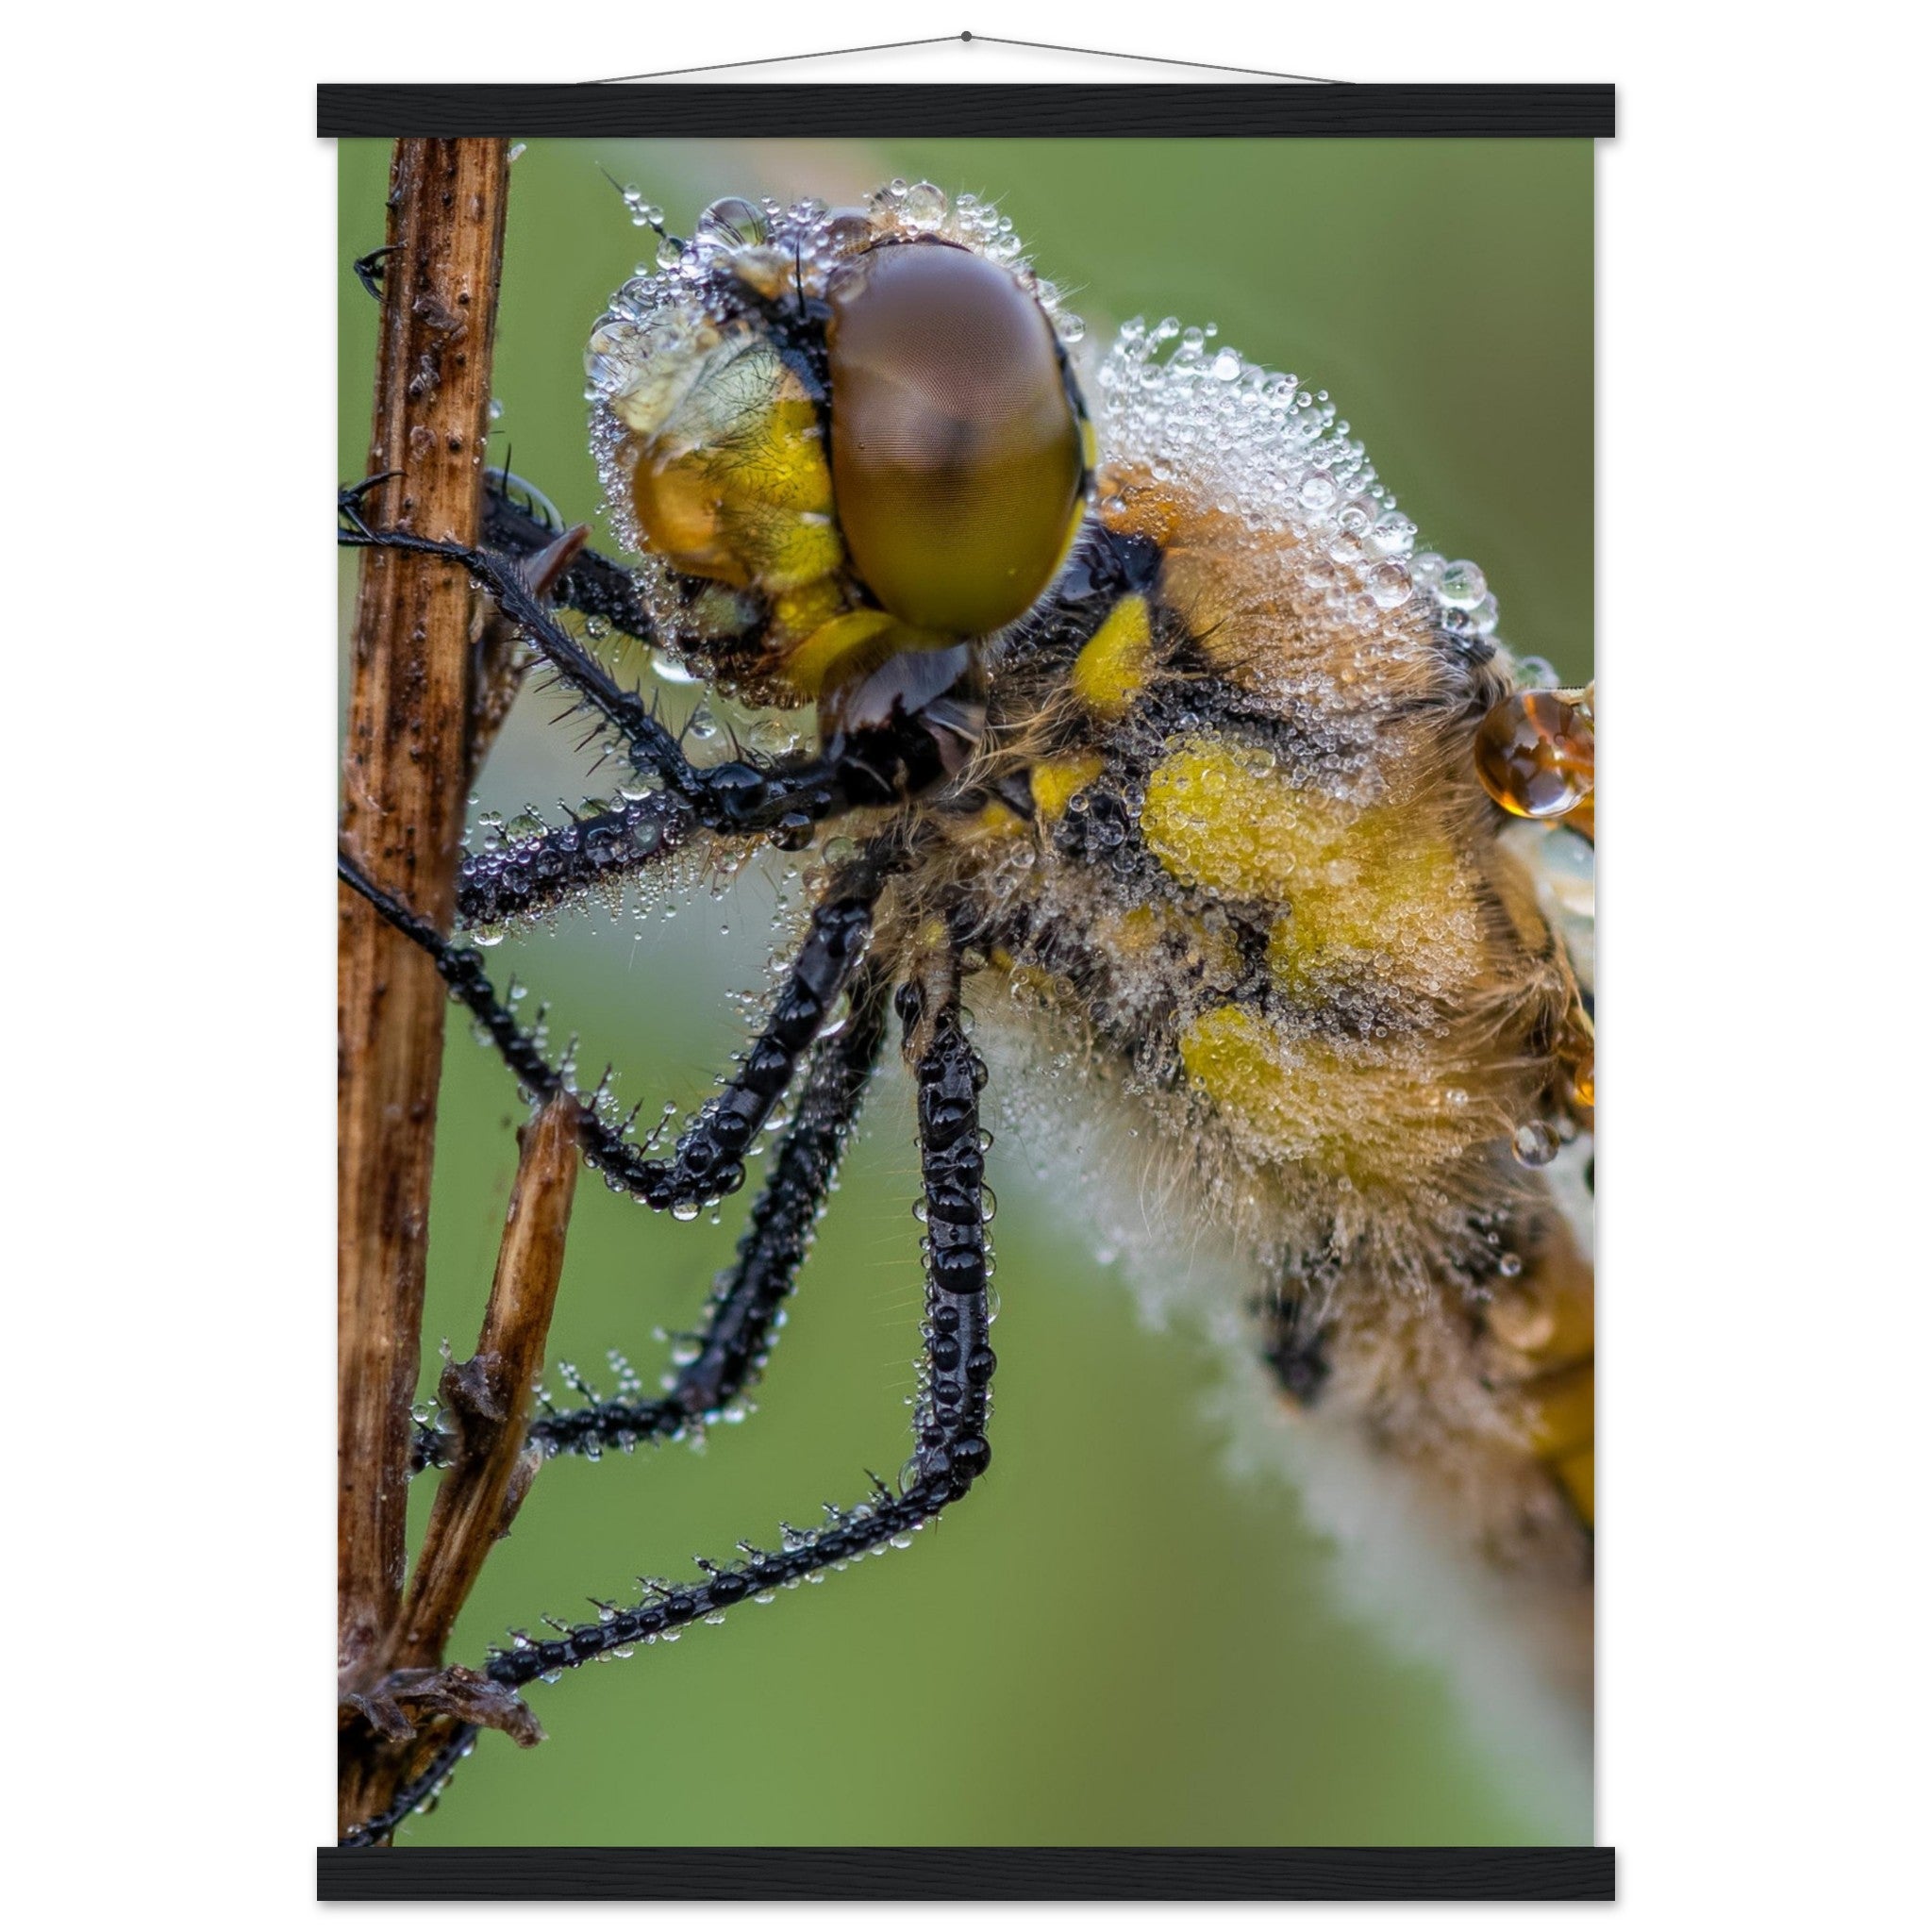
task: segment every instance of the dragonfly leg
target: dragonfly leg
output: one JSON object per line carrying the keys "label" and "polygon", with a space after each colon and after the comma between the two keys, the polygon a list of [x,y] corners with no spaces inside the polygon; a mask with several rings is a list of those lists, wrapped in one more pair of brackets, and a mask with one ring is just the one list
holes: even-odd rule
{"label": "dragonfly leg", "polygon": [[[771,1008],[765,1025],[739,1066],[684,1129],[669,1160],[649,1158],[594,1106],[582,1109],[578,1133],[585,1157],[622,1189],[656,1209],[693,1210],[742,1187],[743,1158],[865,956],[877,897],[903,857],[891,837],[874,841],[836,873],[812,914],[806,937]],[[370,879],[352,856],[339,852],[339,876],[400,932],[430,956],[452,993],[476,1019],[523,1089],[540,1105],[565,1088],[567,1075],[546,1057],[535,1030],[525,1028],[497,993],[474,948],[455,944]]]}
{"label": "dragonfly leg", "polygon": [[911,1457],[896,1488],[874,1478],[871,1496],[850,1508],[827,1507],[825,1524],[810,1531],[787,1529],[781,1549],[768,1552],[741,1543],[742,1558],[729,1565],[702,1565],[700,1576],[682,1584],[655,1586],[638,1602],[541,1641],[519,1634],[512,1648],[492,1654],[485,1668],[493,1681],[512,1689],[683,1627],[906,1538],[967,1493],[991,1461],[988,1429],[993,1372],[978,1093],[986,1074],[960,1027],[956,959],[949,959],[938,986],[908,982],[896,996],[914,1062],[923,1179],[928,1229],[923,1360]]}

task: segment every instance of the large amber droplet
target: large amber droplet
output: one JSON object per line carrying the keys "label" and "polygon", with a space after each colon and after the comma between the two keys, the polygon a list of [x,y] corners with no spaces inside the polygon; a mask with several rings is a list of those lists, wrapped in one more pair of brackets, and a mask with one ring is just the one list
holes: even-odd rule
{"label": "large amber droplet", "polygon": [[1594,1055],[1593,1050],[1587,1052],[1573,1074],[1572,1087],[1574,1100],[1578,1107],[1585,1108],[1594,1108]]}
{"label": "large amber droplet", "polygon": [[1594,783],[1594,737],[1591,720],[1584,708],[1549,691],[1519,691],[1492,708],[1478,729],[1474,750],[1476,771],[1486,790],[1507,812],[1538,820],[1562,817],[1592,793]]}

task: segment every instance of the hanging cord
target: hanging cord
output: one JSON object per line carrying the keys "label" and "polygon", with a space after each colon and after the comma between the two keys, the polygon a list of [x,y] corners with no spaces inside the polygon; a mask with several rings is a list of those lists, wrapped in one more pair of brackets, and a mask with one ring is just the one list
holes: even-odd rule
{"label": "hanging cord", "polygon": [[1183,67],[1321,85],[1344,85],[1331,78],[1175,58],[1021,41],[963,31],[957,36],[935,36],[899,42],[752,58],[602,78],[585,85],[607,85],[651,80],[752,66],[766,66],[803,60],[832,59],[874,52],[975,42],[1114,59],[1144,64]]}

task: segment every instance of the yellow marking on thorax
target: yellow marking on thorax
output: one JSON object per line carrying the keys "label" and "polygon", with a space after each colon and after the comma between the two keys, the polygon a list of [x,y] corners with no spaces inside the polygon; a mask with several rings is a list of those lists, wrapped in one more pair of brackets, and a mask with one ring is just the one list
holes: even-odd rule
{"label": "yellow marking on thorax", "polygon": [[1025,831],[1026,822],[1008,805],[999,800],[989,800],[980,809],[959,824],[957,836],[968,843],[978,843],[1013,837]]}
{"label": "yellow marking on thorax", "polygon": [[1412,983],[1431,980],[1426,990],[1441,996],[1476,973],[1480,964],[1480,934],[1471,888],[1450,842],[1392,811],[1365,811],[1349,829],[1344,845],[1314,863],[1301,886],[1291,891],[1292,913],[1270,928],[1269,959],[1277,980],[1291,992],[1310,991],[1325,968],[1372,964],[1378,976]]}
{"label": "yellow marking on thorax", "polygon": [[1410,1178],[1465,1150],[1474,1140],[1491,1138],[1499,1124],[1477,1101],[1450,1105],[1432,1064],[1400,1047],[1345,1038],[1294,1037],[1264,1016],[1235,1003],[1200,1012],[1183,1027],[1178,1045],[1186,1075],[1257,1158],[1280,1166],[1299,1164],[1362,1185]]}
{"label": "yellow marking on thorax", "polygon": [[1150,775],[1141,816],[1142,837],[1169,874],[1180,881],[1238,899],[1280,905],[1288,899],[1292,880],[1341,837],[1340,808],[1316,796],[1295,791],[1275,774],[1266,754],[1245,752],[1226,743],[1196,737],[1165,758]]}
{"label": "yellow marking on thorax", "polygon": [[1452,843],[1422,811],[1391,807],[1355,808],[1291,784],[1266,753],[1197,737],[1169,755],[1150,776],[1141,818],[1142,837],[1166,870],[1183,884],[1284,909],[1271,925],[1269,958],[1276,978],[1291,993],[1307,994],[1329,973],[1359,974],[1444,998],[1481,970],[1481,931],[1473,887]]}
{"label": "yellow marking on thorax", "polygon": [[1144,598],[1135,593],[1120,600],[1081,650],[1072,669],[1069,681],[1075,695],[1092,715],[1110,722],[1124,716],[1148,679],[1153,667],[1152,634],[1149,609]]}
{"label": "yellow marking on thorax", "polygon": [[1082,754],[1041,761],[1033,766],[1030,776],[1031,792],[1037,814],[1043,820],[1056,820],[1063,815],[1072,797],[1100,774],[1106,761],[1099,754]]}

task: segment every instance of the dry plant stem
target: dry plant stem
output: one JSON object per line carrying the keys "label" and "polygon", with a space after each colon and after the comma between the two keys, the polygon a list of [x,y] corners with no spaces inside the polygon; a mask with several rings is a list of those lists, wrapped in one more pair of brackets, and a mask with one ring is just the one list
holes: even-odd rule
{"label": "dry plant stem", "polygon": [[[418,1371],[431,1166],[445,997],[433,963],[349,892],[339,898],[339,1659],[345,1690],[367,1690],[399,1608],[405,1565],[409,1412]],[[472,544],[477,536],[508,166],[507,143],[495,140],[400,141],[393,163],[371,472],[398,472],[370,501],[372,517],[427,536]],[[466,789],[472,593],[462,570],[441,558],[364,551],[345,755],[341,835],[377,881],[439,925],[450,923]],[[344,1809],[359,1805],[353,1775],[342,1782]]]}
{"label": "dry plant stem", "polygon": [[398,1669],[440,1664],[451,1630],[494,1541],[506,1533],[528,1483],[518,1472],[563,1261],[568,1224],[579,1169],[578,1102],[559,1093],[521,1131],[519,1168],[476,1355],[471,1361],[447,1365],[439,1391],[456,1424],[458,1447],[442,1479],[388,1660]]}
{"label": "dry plant stem", "polygon": [[450,1632],[495,1541],[507,1532],[536,1472],[534,1454],[525,1454],[526,1434],[561,1271],[580,1158],[578,1102],[559,1093],[519,1133],[520,1162],[476,1356],[445,1365],[439,1391],[455,1422],[458,1449],[438,1491],[405,1605],[384,1645],[382,1673],[344,1700],[343,1808],[361,1820],[387,1812],[399,1791],[435,1762],[458,1724],[498,1727],[526,1747],[542,1740],[541,1727],[517,1696],[472,1671],[441,1667]]}

